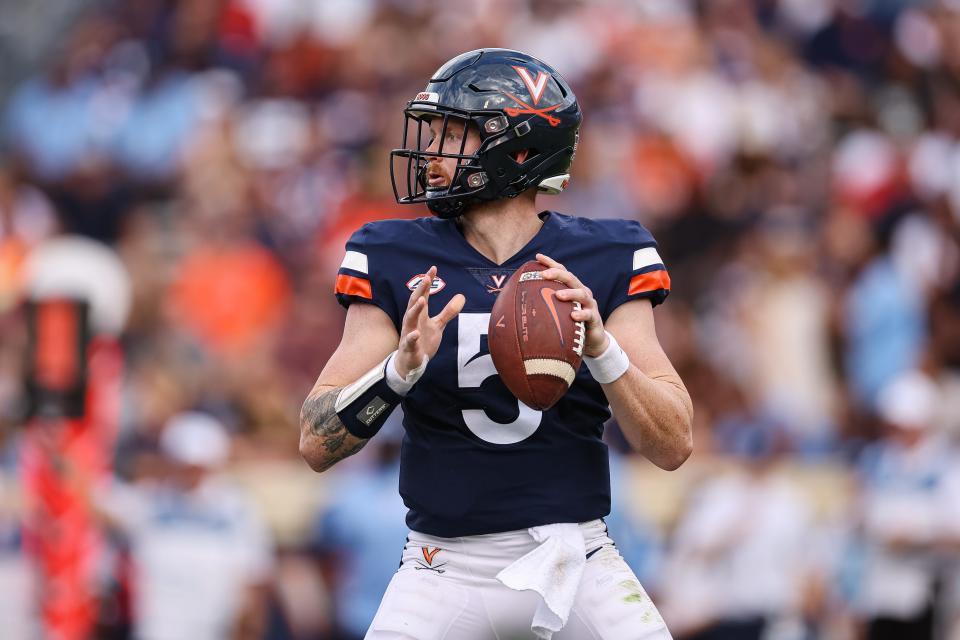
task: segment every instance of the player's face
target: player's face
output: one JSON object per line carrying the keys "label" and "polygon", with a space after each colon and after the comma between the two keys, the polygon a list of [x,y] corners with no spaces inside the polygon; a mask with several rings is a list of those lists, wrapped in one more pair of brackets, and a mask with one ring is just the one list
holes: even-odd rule
{"label": "player's face", "polygon": [[[434,118],[430,123],[430,142],[427,148],[427,152],[450,154],[470,155],[476,152],[482,142],[476,131],[469,127],[465,127],[466,122],[456,118],[448,118],[444,129],[444,118]],[[430,158],[427,169],[427,189],[445,189],[450,186],[459,163],[463,163],[467,161],[454,158],[446,158],[435,156]],[[466,140],[464,134],[466,128]]]}

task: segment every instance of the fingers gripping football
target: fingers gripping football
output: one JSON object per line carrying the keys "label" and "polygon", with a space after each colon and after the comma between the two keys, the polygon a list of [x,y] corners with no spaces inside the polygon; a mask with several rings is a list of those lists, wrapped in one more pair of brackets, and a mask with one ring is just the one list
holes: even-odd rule
{"label": "fingers gripping football", "polygon": [[586,332],[583,355],[590,357],[595,357],[603,353],[609,343],[604,328],[597,303],[593,296],[592,291],[560,263],[543,254],[537,254],[537,261],[548,267],[542,274],[544,278],[561,282],[570,288],[556,292],[557,298],[566,301],[580,302],[580,309],[571,312],[571,318],[576,321],[584,322]]}
{"label": "fingers gripping football", "polygon": [[424,357],[432,358],[437,352],[445,326],[462,310],[466,298],[461,294],[455,295],[436,316],[430,317],[428,311],[428,299],[433,281],[437,273],[437,268],[433,265],[427,272],[420,283],[411,294],[401,325],[401,332],[396,363],[397,372],[404,377],[423,362]]}

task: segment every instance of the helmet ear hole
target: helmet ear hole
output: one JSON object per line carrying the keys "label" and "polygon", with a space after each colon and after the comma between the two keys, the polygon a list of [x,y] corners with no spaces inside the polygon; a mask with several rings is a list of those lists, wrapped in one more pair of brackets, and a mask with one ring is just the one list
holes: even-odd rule
{"label": "helmet ear hole", "polygon": [[522,165],[540,155],[540,153],[537,149],[531,148],[526,149],[522,149],[511,153],[510,156],[518,165]]}

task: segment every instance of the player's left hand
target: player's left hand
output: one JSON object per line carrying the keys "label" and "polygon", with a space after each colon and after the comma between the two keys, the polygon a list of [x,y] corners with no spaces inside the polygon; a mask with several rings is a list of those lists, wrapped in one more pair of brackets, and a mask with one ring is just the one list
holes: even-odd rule
{"label": "player's left hand", "polygon": [[570,301],[576,301],[580,303],[582,309],[571,311],[572,320],[584,322],[586,332],[583,352],[583,356],[594,357],[601,355],[610,343],[606,334],[596,301],[593,297],[592,291],[560,263],[545,255],[537,253],[536,260],[547,267],[542,274],[545,279],[558,281],[570,288],[557,291],[556,296],[559,300]]}

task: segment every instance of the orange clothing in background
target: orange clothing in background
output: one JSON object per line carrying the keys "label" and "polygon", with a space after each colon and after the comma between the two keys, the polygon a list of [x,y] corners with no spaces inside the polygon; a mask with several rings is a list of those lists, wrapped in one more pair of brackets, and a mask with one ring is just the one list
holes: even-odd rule
{"label": "orange clothing in background", "polygon": [[179,273],[172,284],[169,297],[175,314],[174,319],[214,349],[223,352],[238,351],[250,346],[279,324],[287,313],[291,290],[286,274],[277,260],[269,251],[255,244],[246,244],[223,248],[202,248],[187,256],[180,266]]}
{"label": "orange clothing in background", "polygon": [[0,239],[0,312],[7,310],[17,303],[21,292],[22,280],[22,266],[28,252],[27,245],[14,237]]}

